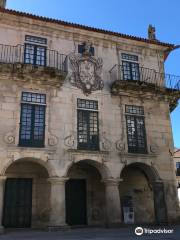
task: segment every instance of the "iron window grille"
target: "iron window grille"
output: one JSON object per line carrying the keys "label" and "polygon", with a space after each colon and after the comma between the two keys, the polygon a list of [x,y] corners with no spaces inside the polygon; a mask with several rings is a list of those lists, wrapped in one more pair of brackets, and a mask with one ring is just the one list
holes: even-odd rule
{"label": "iron window grille", "polygon": [[127,105],[125,106],[126,120],[127,133],[128,151],[130,153],[147,153],[146,131],[145,128],[144,111],[143,107],[137,106],[133,106]]}
{"label": "iron window grille", "polygon": [[26,43],[25,44],[24,57],[24,61],[26,64],[30,64],[40,66],[46,66],[46,53],[47,49],[46,47],[47,43],[47,39],[33,36],[26,35],[25,38]]}
{"label": "iron window grille", "polygon": [[140,80],[140,76],[138,60],[138,56],[129,54],[122,53],[121,56],[122,60],[122,64],[123,78],[125,80],[133,80],[138,81]]}
{"label": "iron window grille", "polygon": [[98,113],[98,102],[96,101],[80,99],[77,99],[77,121],[78,145],[78,149],[87,150],[99,150],[99,132]]}
{"label": "iron window grille", "polygon": [[46,95],[44,94],[32,93],[28,92],[24,92],[22,93],[21,102],[21,110],[20,125],[19,144],[20,146],[35,147],[44,147],[45,129],[45,119],[46,99]]}

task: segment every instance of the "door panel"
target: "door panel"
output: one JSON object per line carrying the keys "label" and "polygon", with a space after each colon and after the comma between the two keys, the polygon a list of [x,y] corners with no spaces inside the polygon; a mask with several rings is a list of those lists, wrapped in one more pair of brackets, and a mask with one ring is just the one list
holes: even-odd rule
{"label": "door panel", "polygon": [[32,179],[19,179],[11,178],[6,180],[5,190],[4,201],[4,206],[3,223],[4,227],[27,228],[26,227],[31,227],[31,219],[32,199]]}
{"label": "door panel", "polygon": [[67,180],[65,189],[66,193],[66,220],[67,224],[72,225],[85,225],[87,224],[86,215],[86,180],[82,179],[72,179],[68,181]]}

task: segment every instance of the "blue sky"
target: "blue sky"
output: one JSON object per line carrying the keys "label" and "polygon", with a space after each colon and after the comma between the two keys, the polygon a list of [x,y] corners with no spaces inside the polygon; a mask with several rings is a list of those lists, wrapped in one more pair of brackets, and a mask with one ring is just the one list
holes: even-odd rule
{"label": "blue sky", "polygon": [[[180,24],[180,0],[152,0],[148,1],[144,0],[90,0],[91,1],[80,0],[7,0],[7,7],[9,8],[49,17],[96,27],[116,31],[127,34],[143,37],[147,37],[147,28],[149,24],[153,24],[156,28],[157,38],[162,41],[180,45],[180,32],[179,28]],[[165,66],[166,72],[180,76],[180,49],[172,52],[166,62]],[[180,104],[171,114],[172,123],[175,146],[180,148]]]}

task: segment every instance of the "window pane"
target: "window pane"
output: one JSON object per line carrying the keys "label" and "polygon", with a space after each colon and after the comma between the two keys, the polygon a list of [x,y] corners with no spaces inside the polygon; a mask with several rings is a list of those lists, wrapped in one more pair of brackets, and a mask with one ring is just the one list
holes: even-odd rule
{"label": "window pane", "polygon": [[85,110],[78,110],[78,148],[83,149],[98,150],[99,146],[98,126],[98,112],[89,111]]}
{"label": "window pane", "polygon": [[26,35],[25,37],[25,41],[34,43],[46,45],[47,44],[47,40],[48,39],[44,38],[33,36]]}
{"label": "window pane", "polygon": [[139,64],[137,63],[131,63],[131,68],[132,76],[132,80],[140,80],[139,69]]}
{"label": "window pane", "polygon": [[26,44],[25,46],[24,61],[25,63],[30,64],[34,64],[35,56],[35,47],[32,45]]}
{"label": "window pane", "polygon": [[127,62],[123,61],[122,65],[123,75],[123,79],[126,80],[131,80],[131,69],[130,62]]}
{"label": "window pane", "polygon": [[122,59],[132,61],[138,61],[138,56],[124,53],[121,54],[122,58]]}
{"label": "window pane", "polygon": [[77,108],[82,108],[87,109],[98,110],[98,102],[97,101],[89,100],[81,99],[77,99]]}
{"label": "window pane", "polygon": [[45,66],[46,60],[46,48],[44,47],[37,47],[36,50],[36,65]]}
{"label": "window pane", "polygon": [[145,128],[144,117],[128,115],[126,115],[127,134],[128,146],[128,148],[129,152],[134,153],[134,152],[139,153],[145,153],[147,152],[146,139]]}
{"label": "window pane", "polygon": [[127,105],[125,107],[125,112],[127,113],[139,115],[144,115],[144,108],[141,106]]}
{"label": "window pane", "polygon": [[22,98],[21,98],[23,102],[36,103],[46,104],[46,95],[44,94],[35,93],[27,92],[22,92]]}
{"label": "window pane", "polygon": [[86,113],[87,112],[82,111],[78,111],[78,142],[81,143],[87,143],[88,141],[88,119]]}
{"label": "window pane", "polygon": [[35,106],[34,122],[34,140],[43,140],[44,138],[44,131],[45,121],[44,123],[45,119],[45,108],[46,107],[42,106],[35,105],[34,108]]}
{"label": "window pane", "polygon": [[21,125],[20,138],[23,140],[30,140],[31,138],[32,121],[31,118],[32,120],[32,106],[30,105],[24,104],[22,105],[21,120]]}

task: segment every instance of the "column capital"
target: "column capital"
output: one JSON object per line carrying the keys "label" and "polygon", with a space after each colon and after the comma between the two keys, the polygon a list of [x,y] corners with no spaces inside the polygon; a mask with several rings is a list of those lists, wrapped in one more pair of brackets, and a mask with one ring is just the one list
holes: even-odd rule
{"label": "column capital", "polygon": [[61,177],[53,177],[49,178],[46,180],[52,184],[65,184],[66,181],[70,179],[69,178]]}
{"label": "column capital", "polygon": [[107,179],[103,179],[102,182],[107,186],[118,186],[121,181],[123,181],[123,179],[118,179],[120,178],[116,179],[114,178],[111,178]]}
{"label": "column capital", "polygon": [[0,175],[0,182],[4,182],[7,178],[8,177]]}

